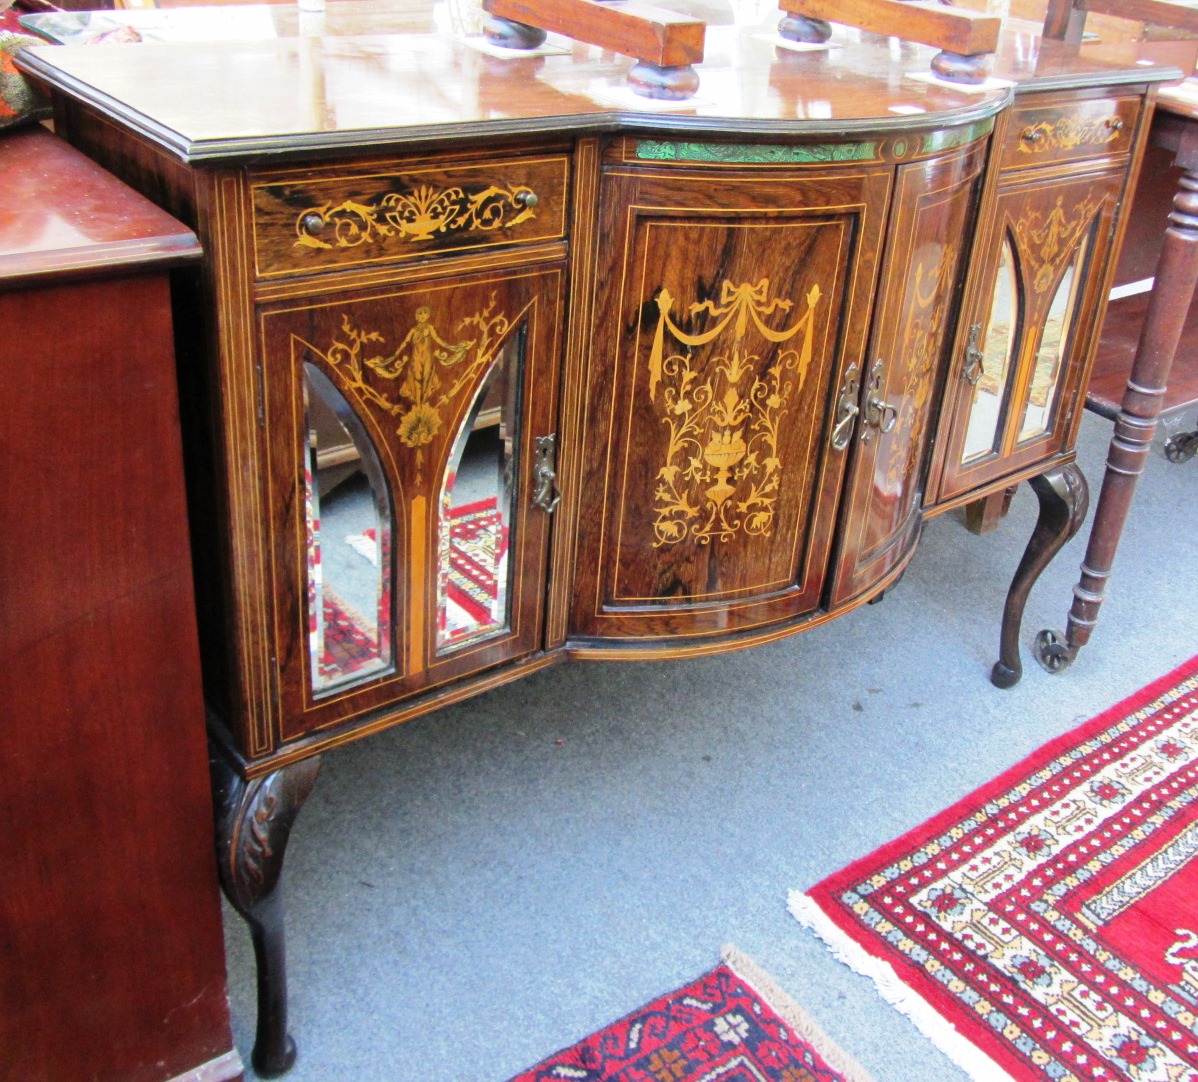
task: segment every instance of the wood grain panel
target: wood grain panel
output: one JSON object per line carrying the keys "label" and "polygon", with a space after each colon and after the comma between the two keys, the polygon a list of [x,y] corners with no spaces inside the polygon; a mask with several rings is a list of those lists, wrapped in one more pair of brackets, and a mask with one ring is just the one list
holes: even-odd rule
{"label": "wood grain panel", "polygon": [[722,632],[801,615],[819,606],[843,457],[828,450],[829,416],[842,369],[860,358],[862,329],[888,178],[886,169],[784,176],[727,170],[716,183],[716,173],[682,167],[668,172],[613,171],[604,181],[604,230],[613,236],[612,264],[602,269],[584,441],[588,463],[582,484],[599,506],[581,522],[573,636],[643,638]]}
{"label": "wood grain panel", "polygon": [[843,533],[830,600],[832,608],[848,602],[898,569],[913,550],[919,535],[927,448],[936,423],[947,355],[956,325],[951,315],[959,308],[961,279],[971,253],[969,243],[987,147],[980,142],[953,155],[900,167],[893,216],[891,246],[887,253],[879,290],[880,303],[861,392],[862,420],[854,440],[854,457],[842,519]]}
{"label": "wood grain panel", "polygon": [[560,156],[504,158],[480,164],[436,165],[344,166],[325,177],[275,178],[251,182],[256,272],[262,278],[416,259],[436,253],[560,239],[566,235],[569,158]]}
{"label": "wood grain panel", "polygon": [[1006,144],[1002,151],[1002,167],[1006,169],[1050,165],[1100,156],[1126,155],[1134,144],[1141,105],[1140,96],[1104,97],[1064,103],[1042,99],[1017,104],[1011,116]]}

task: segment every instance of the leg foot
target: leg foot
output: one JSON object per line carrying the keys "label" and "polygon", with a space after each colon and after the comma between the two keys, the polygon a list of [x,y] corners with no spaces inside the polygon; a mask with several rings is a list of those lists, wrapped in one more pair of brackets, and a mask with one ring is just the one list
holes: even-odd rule
{"label": "leg foot", "polygon": [[484,37],[493,45],[505,48],[527,50],[536,49],[545,42],[547,35],[545,30],[499,16],[490,16],[483,26]]}
{"label": "leg foot", "polygon": [[971,84],[979,84],[984,82],[990,73],[993,61],[993,55],[984,53],[966,55],[942,51],[934,56],[930,64],[932,72],[942,80]]}
{"label": "leg foot", "polygon": [[220,881],[226,897],[250,927],[257,965],[258,1012],[255,1045],[251,1058],[255,1071],[264,1078],[276,1077],[290,1069],[296,1059],[296,1046],[287,1031],[287,994],[285,960],[285,927],[281,875],[286,846],[295,819],[315,784],[321,766],[318,756],[290,765],[258,779],[244,780],[220,748],[213,747],[210,762],[213,782]]}
{"label": "leg foot", "polygon": [[1165,444],[1165,456],[1169,462],[1179,464],[1188,460],[1198,453],[1198,431],[1174,435]]}
{"label": "leg foot", "polygon": [[1029,479],[1039,501],[1039,517],[1009,589],[1003,616],[1000,643],[1000,658],[991,673],[991,681],[998,687],[1009,688],[1018,682],[1023,672],[1019,652],[1019,638],[1024,610],[1031,588],[1062,546],[1076,534],[1085,518],[1088,507],[1088,488],[1084,476],[1076,464],[1070,463]]}
{"label": "leg foot", "polygon": [[1070,648],[1062,632],[1050,629],[1040,631],[1035,640],[1035,648],[1034,653],[1037,661],[1047,672],[1055,674],[1063,671],[1071,665],[1077,652]]}
{"label": "leg foot", "polygon": [[1022,675],[1022,669],[1018,665],[1013,669],[1001,661],[997,661],[992,668],[990,679],[993,685],[1001,689],[1008,689],[1018,683]]}
{"label": "leg foot", "polygon": [[639,60],[628,72],[628,82],[634,93],[644,97],[660,100],[684,100],[692,97],[699,87],[699,78],[693,67],[686,65],[674,67],[665,67]]}
{"label": "leg foot", "polygon": [[828,41],[832,32],[831,24],[824,20],[788,13],[778,24],[778,34],[789,40],[806,44],[822,44]]}

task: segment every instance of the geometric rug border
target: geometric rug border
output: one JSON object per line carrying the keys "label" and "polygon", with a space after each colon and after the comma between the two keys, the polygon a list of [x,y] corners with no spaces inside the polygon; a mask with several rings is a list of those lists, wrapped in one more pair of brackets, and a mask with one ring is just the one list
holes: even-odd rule
{"label": "geometric rug border", "polygon": [[836,1042],[830,1038],[799,1003],[777,983],[775,979],[753,959],[730,944],[726,944],[721,953],[721,960],[777,1014],[795,1034],[813,1046],[829,1066],[842,1075],[846,1082],[873,1082],[871,1075],[863,1068]]}
{"label": "geometric rug border", "polygon": [[[874,1082],[871,1076],[814,1022],[802,1007],[753,959],[728,943],[720,953],[719,965],[592,1032],[514,1076],[509,1082],[585,1080],[591,1082],[618,1078],[623,1082],[701,1077],[690,1072],[697,1067],[704,1079],[747,1078],[746,1068],[753,1078],[783,1078],[801,1082],[836,1074],[842,1082]],[[722,981],[721,972],[740,986],[732,998],[749,999],[766,1014],[761,1020],[765,1030],[778,1030],[783,1045],[758,1050],[768,1058],[749,1061],[739,1055],[739,1047],[749,1032],[745,1020],[734,1013],[717,1017],[714,1012],[728,1009],[728,1001],[707,999],[708,980]],[[663,1019],[681,1020],[680,1036],[704,1035],[692,1048],[682,1045],[680,1054],[670,1045]],[[723,1025],[723,1032],[704,1023],[696,1030],[690,1027],[704,1018]],[[804,1048],[823,1062],[816,1066],[801,1052]],[[717,1047],[726,1046],[709,1062],[713,1037]],[[701,1058],[691,1060],[697,1048]],[[778,1058],[782,1047],[791,1049]],[[654,1045],[665,1038],[668,1045]],[[638,1057],[650,1053],[647,1062]],[[631,1053],[636,1063],[624,1058]]]}
{"label": "geometric rug border", "polygon": [[871,979],[877,992],[885,1002],[907,1018],[927,1039],[976,1082],[1011,1082],[1012,1076],[995,1062],[985,1051],[958,1030],[940,1011],[908,984],[901,979],[888,961],[872,954],[854,938],[831,920],[813,898],[798,889],[789,893],[788,909],[797,920],[823,940],[833,957],[854,972]]}
{"label": "geometric rug border", "polygon": [[[921,1033],[977,1082],[1008,1082],[1014,1077],[980,1046],[959,1030],[941,1011],[902,978],[887,959],[869,950],[876,939],[865,929],[853,924],[850,932],[836,923],[812,894],[795,889],[788,895],[788,909],[797,921],[813,931],[825,943],[834,957],[853,971],[872,980],[879,995],[914,1024]],[[830,880],[850,880],[889,861],[896,853],[905,852],[917,841],[939,835],[995,793],[1003,792],[1026,777],[1030,767],[1055,760],[1062,752],[1109,728],[1113,722],[1133,715],[1185,681],[1198,675],[1198,654],[1073,729],[1042,744],[1007,769],[921,823],[826,876],[809,889],[814,893]]]}

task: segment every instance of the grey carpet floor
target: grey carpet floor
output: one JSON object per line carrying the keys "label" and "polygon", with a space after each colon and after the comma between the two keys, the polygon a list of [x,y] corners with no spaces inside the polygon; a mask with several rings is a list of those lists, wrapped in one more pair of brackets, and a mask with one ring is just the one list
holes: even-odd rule
{"label": "grey carpet floor", "polygon": [[[726,941],[755,958],[879,1082],[948,1082],[965,1076],[787,912],[786,897],[920,822],[1032,751],[1197,653],[1198,532],[1193,527],[1198,461],[1177,465],[1165,461],[1158,440],[1134,503],[1095,636],[1068,671],[1051,677],[1032,661],[1028,644],[1038,628],[1063,626],[1090,522],[1047,570],[1030,597],[1024,629],[1024,681],[1002,692],[988,682],[1007,585],[1035,519],[1036,499],[1024,485],[999,530],[979,539],[952,513],[931,521],[905,578],[884,600],[809,632],[748,651],[677,662],[563,665],[332,753],[292,835],[286,868],[291,1027],[301,1049],[291,1082],[498,1082],[712,967]],[[247,1062],[253,1034],[254,972],[249,941],[237,916],[226,908],[227,955],[236,1043]],[[1078,454],[1096,500],[1111,425],[1087,414]]]}

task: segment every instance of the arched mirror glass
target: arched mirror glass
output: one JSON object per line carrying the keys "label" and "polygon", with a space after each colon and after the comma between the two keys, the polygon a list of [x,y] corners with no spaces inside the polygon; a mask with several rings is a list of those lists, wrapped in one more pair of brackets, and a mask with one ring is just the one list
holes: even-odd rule
{"label": "arched mirror glass", "polygon": [[1014,257],[1010,238],[1006,238],[1002,247],[983,348],[983,355],[962,452],[962,462],[967,463],[994,450],[1003,414],[1004,401],[1017,331],[1019,291]]}
{"label": "arched mirror glass", "polygon": [[1018,438],[1022,442],[1040,437],[1050,430],[1053,412],[1057,397],[1082,277],[1077,271],[1084,263],[1089,243],[1089,237],[1079,246],[1058,285],[1045,321],[1028,392]]}
{"label": "arched mirror glass", "polygon": [[391,510],[387,487],[374,446],[346,400],[320,369],[305,363],[304,378],[307,442],[305,481],[307,600],[311,686],[319,694],[361,683],[393,668],[391,596]]}
{"label": "arched mirror glass", "polygon": [[439,654],[500,634],[508,628],[512,570],[509,557],[515,521],[514,492],[519,471],[518,461],[521,373],[526,329],[520,325],[497,354],[455,438],[442,481],[438,505],[438,560],[436,649]]}

